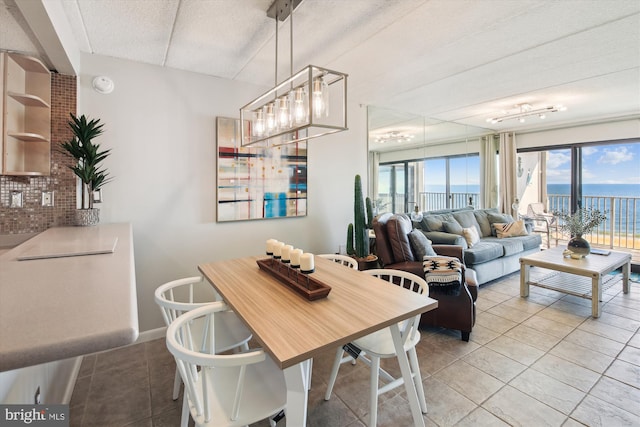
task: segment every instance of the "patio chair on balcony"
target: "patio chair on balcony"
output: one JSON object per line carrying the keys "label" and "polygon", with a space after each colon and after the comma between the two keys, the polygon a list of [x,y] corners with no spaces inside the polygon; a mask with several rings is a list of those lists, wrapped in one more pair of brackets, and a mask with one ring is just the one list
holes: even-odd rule
{"label": "patio chair on balcony", "polygon": [[530,220],[533,227],[531,231],[538,233],[546,234],[547,238],[547,244],[548,248],[551,248],[551,232],[553,231],[555,239],[555,246],[558,246],[558,219],[552,214],[546,212],[544,204],[539,202],[528,204],[527,211],[527,215],[526,219]]}

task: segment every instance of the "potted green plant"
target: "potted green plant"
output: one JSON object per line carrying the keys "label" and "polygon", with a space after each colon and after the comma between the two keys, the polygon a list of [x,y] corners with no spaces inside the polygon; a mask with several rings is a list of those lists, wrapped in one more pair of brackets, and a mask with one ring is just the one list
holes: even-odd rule
{"label": "potted green plant", "polygon": [[100,145],[92,141],[104,132],[100,119],[89,120],[84,114],[78,117],[71,113],[71,119],[68,123],[74,138],[61,144],[62,150],[75,159],[75,164],[68,166],[80,180],[82,185],[80,208],[76,210],[76,225],[96,225],[99,221],[99,209],[93,207],[94,193],[98,191],[107,183],[111,181],[109,174],[100,164],[110,155],[110,150],[100,150]]}
{"label": "potted green plant", "polygon": [[553,212],[561,221],[559,225],[561,230],[570,234],[571,238],[568,243],[567,248],[570,251],[580,257],[587,256],[590,252],[590,245],[588,241],[581,236],[590,233],[600,224],[606,220],[606,213],[596,209],[588,208],[583,209],[579,208],[574,214],[569,213]]}
{"label": "potted green plant", "polygon": [[375,268],[377,264],[378,257],[370,253],[369,236],[368,229],[372,228],[373,214],[372,204],[370,198],[363,199],[361,176],[356,174],[354,184],[354,223],[348,224],[347,239],[347,254],[356,259],[360,270]]}

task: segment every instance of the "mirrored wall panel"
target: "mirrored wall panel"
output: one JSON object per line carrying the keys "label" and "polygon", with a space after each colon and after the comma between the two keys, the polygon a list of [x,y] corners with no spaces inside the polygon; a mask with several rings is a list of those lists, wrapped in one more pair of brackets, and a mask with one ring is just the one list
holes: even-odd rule
{"label": "mirrored wall panel", "polygon": [[483,137],[494,133],[490,130],[431,118],[381,107],[368,106],[369,193],[375,202],[377,212],[410,213],[417,209],[423,211],[458,208],[468,206],[480,207],[480,142]]}

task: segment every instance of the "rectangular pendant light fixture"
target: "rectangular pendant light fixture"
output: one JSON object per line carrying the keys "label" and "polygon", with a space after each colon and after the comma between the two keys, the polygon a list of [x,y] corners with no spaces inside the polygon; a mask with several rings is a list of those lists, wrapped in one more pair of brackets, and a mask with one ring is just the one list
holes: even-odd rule
{"label": "rectangular pendant light fixture", "polygon": [[[347,74],[312,65],[309,65],[295,74],[291,71],[291,76],[240,109],[241,137],[241,146],[257,146],[261,147],[278,146],[302,141],[342,131],[347,130]],[[293,64],[293,10],[301,2],[298,0],[275,0],[266,15],[276,20],[276,72],[278,63],[278,22],[289,17],[291,26],[290,63]]]}
{"label": "rectangular pendant light fixture", "polygon": [[240,109],[241,125],[241,145],[276,146],[297,142],[347,130],[347,75],[321,67],[309,65]]}

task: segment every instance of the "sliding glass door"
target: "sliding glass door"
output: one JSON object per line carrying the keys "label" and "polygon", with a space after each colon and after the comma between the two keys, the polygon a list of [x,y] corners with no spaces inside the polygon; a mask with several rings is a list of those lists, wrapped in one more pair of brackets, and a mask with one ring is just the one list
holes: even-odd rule
{"label": "sliding glass door", "polygon": [[[589,209],[597,209],[606,213],[607,221],[599,226],[588,238],[592,243],[613,247],[640,249],[640,168],[637,163],[640,158],[640,141],[627,141],[620,143],[597,143],[569,145],[565,147],[519,153],[518,175],[524,178],[518,182],[521,199],[521,213],[530,203],[543,203],[549,212],[571,213],[580,208]],[[561,236],[563,240],[570,236]]]}

